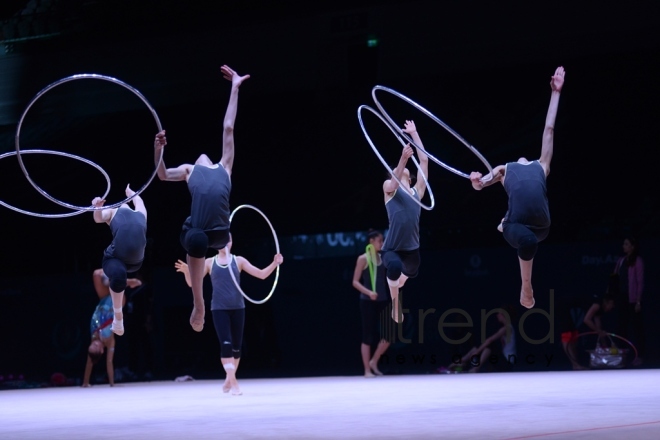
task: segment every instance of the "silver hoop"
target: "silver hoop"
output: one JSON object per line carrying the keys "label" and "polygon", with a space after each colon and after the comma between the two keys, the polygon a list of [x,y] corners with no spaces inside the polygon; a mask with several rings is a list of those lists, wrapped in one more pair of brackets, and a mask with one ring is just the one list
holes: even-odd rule
{"label": "silver hoop", "polygon": [[413,145],[424,152],[436,163],[446,169],[462,177],[469,179],[469,175],[458,170],[444,163],[416,144],[409,135],[402,130],[398,126],[386,112],[377,99],[376,94],[376,90],[381,90],[391,94],[401,99],[411,105],[434,121],[445,129],[468,148],[471,152],[477,156],[486,167],[492,179],[492,167],[481,153],[445,123],[428,110],[406,96],[392,89],[379,85],[375,85],[372,90],[372,96],[378,109],[387,120],[398,132],[402,136]]}
{"label": "silver hoop", "polygon": [[[234,273],[230,268],[229,272],[231,277],[236,287],[243,296],[249,301],[255,304],[263,304],[271,297],[276,288],[279,277],[280,266],[277,264],[274,283],[269,293],[263,300],[257,301],[252,299],[244,293],[235,277]],[[237,207],[233,210],[229,218],[230,224],[237,211],[244,208],[248,208],[252,209],[260,214],[270,227],[274,239],[276,250],[276,254],[280,254],[280,249],[278,239],[275,231],[271,223],[264,213],[255,207],[254,206],[245,204]]]}
{"label": "silver hoop", "polygon": [[[72,154],[51,150],[34,149],[30,150],[24,150],[19,153],[22,154],[51,154],[75,159],[88,164],[94,167],[100,171],[106,179],[107,183],[107,188],[102,198],[105,199],[110,190],[111,186],[110,179],[107,173],[97,164],[87,159]],[[20,209],[10,205],[0,200],[0,205],[20,213],[32,216],[44,218],[61,218],[73,216],[88,212],[87,210],[79,210],[75,212],[59,214],[46,214],[36,213]],[[0,155],[0,159],[10,156],[19,154],[16,151],[12,151]]]}
{"label": "silver hoop", "polygon": [[[358,109],[358,119],[363,132],[367,140],[381,162],[401,187],[403,184],[393,171],[379,152],[372,141],[367,132],[362,119],[362,110],[369,110],[383,122],[397,138],[404,147],[406,143],[392,125],[385,120],[382,115],[372,108],[366,105],[361,105]],[[429,194],[431,200],[431,204],[427,206],[421,202],[421,197],[419,201],[410,192],[405,191],[413,200],[423,208],[430,211],[434,208],[435,204],[434,197],[426,176],[414,156],[412,156],[412,159],[422,176]],[[420,150],[424,151],[421,147]]]}
{"label": "silver hoop", "polygon": [[41,194],[48,199],[57,204],[73,210],[87,211],[91,211],[117,208],[131,200],[142,193],[155,177],[163,157],[164,149],[160,149],[160,157],[153,173],[147,182],[131,196],[120,202],[110,205],[101,206],[97,207],[93,206],[78,206],[63,202],[49,195],[32,180],[22,160],[19,139],[23,121],[28,111],[35,102],[43,95],[50,90],[57,86],[70,81],[82,79],[98,79],[108,81],[121,86],[127,89],[140,98],[150,111],[154,118],[159,132],[163,130],[159,119],[154,109],[142,94],[135,88],[115,78],[97,74],[77,74],[59,80],[47,86],[34,96],[20,117],[17,127],[15,138],[16,155],[20,166],[25,176],[32,186]]}

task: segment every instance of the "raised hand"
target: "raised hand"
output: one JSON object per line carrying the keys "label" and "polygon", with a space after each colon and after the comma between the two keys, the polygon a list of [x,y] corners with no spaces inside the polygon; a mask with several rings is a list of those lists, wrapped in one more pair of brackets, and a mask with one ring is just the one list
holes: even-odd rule
{"label": "raised hand", "polygon": [[232,82],[232,87],[239,87],[243,81],[250,78],[250,75],[246,75],[242,76],[238,75],[235,71],[228,66],[224,65],[220,67],[224,78]]}
{"label": "raised hand", "polygon": [[404,126],[403,131],[409,134],[411,134],[417,131],[416,128],[414,121],[410,120],[406,120]]}
{"label": "raised hand", "polygon": [[403,149],[402,154],[402,158],[405,158],[406,160],[413,156],[414,153],[412,148],[410,144],[407,144]]}
{"label": "raised hand", "polygon": [[279,254],[279,253],[274,256],[274,260],[273,261],[278,265],[282,264],[283,262],[283,258],[282,254]]}
{"label": "raised hand", "polygon": [[161,149],[165,146],[167,145],[166,137],[165,134],[165,130],[163,130],[157,134],[155,138],[154,146],[155,150],[157,150]]}
{"label": "raised hand", "polygon": [[179,259],[174,265],[176,269],[177,272],[186,273],[188,270],[188,266],[186,263]]}
{"label": "raised hand", "polygon": [[471,172],[470,176],[469,177],[470,181],[474,184],[476,183],[480,183],[483,176],[481,173],[477,172]]}
{"label": "raised hand", "polygon": [[130,184],[128,184],[125,190],[125,193],[127,197],[131,197],[135,194],[135,190],[134,192],[130,187]]}
{"label": "raised hand", "polygon": [[92,206],[96,207],[100,207],[103,206],[106,201],[107,200],[102,199],[99,197],[95,197],[92,202]]}
{"label": "raised hand", "polygon": [[551,78],[550,85],[553,91],[561,92],[561,90],[563,86],[565,73],[564,68],[560,66],[556,69],[555,73]]}

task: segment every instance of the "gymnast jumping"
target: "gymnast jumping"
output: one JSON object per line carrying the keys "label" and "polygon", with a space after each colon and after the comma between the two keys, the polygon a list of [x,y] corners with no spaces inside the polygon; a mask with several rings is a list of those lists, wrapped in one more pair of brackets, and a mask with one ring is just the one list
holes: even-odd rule
{"label": "gymnast jumping", "polygon": [[403,314],[400,305],[400,290],[408,278],[413,278],[417,276],[420,264],[419,241],[419,226],[421,207],[417,202],[423,198],[426,188],[424,176],[428,177],[428,159],[413,121],[406,120],[403,131],[409,134],[416,145],[419,162],[419,169],[414,187],[412,186],[410,172],[406,167],[408,161],[413,155],[413,148],[408,143],[403,149],[398,165],[393,169],[393,174],[396,178],[390,178],[383,183],[384,200],[389,222],[389,230],[383,246],[382,255],[382,260],[387,272],[387,280],[392,300],[392,317],[397,324],[403,321]]}
{"label": "gymnast jumping", "polygon": [[189,266],[194,305],[190,320],[190,324],[195,331],[201,332],[203,328],[205,312],[203,293],[203,281],[206,252],[210,248],[218,250],[223,249],[229,240],[230,213],[229,202],[231,187],[231,176],[234,159],[234,126],[237,110],[239,87],[250,75],[239,76],[234,70],[225,65],[220,68],[224,78],[232,82],[230,97],[223,124],[223,147],[221,161],[214,164],[205,153],[200,155],[194,165],[184,164],[174,168],[166,168],[164,162],[160,160],[160,151],[167,143],[164,130],[156,135],[155,144],[155,158],[158,176],[162,181],[186,181],[192,197],[191,212],[183,225],[180,240],[187,254],[187,262]]}
{"label": "gymnast jumping", "polygon": [[564,82],[565,72],[563,67],[558,67],[550,81],[551,97],[542,138],[542,148],[540,158],[531,162],[522,156],[518,161],[498,166],[485,176],[478,172],[472,172],[469,176],[475,191],[501,181],[508,195],[508,211],[498,227],[505,239],[513,248],[517,249],[522,281],[520,300],[521,305],[529,309],[534,308],[535,302],[532,285],[532,272],[533,260],[540,242],[548,236],[550,225],[550,216],[547,195],[546,179],[550,171],[550,164],[553,154],[554,127],[560,95]]}
{"label": "gymnast jumping", "polygon": [[[138,195],[132,198],[134,210],[127,204],[122,204],[119,208],[98,210],[93,211],[93,218],[98,223],[106,223],[110,226],[113,236],[113,242],[105,249],[102,264],[103,272],[109,280],[109,287],[112,300],[114,315],[111,328],[114,333],[122,336],[124,332],[122,307],[124,302],[124,291],[127,285],[127,274],[137,272],[140,268],[144,259],[144,255],[146,244],[147,212],[142,198]],[[92,206],[101,207],[106,202],[99,197],[95,197],[92,202]],[[135,193],[128,184],[125,190],[127,197],[132,197]]]}
{"label": "gymnast jumping", "polygon": [[[279,253],[275,255],[272,262],[265,269],[260,269],[252,265],[246,258],[230,254],[232,244],[231,233],[228,241],[215,257],[204,259],[202,276],[210,275],[213,290],[212,292],[211,309],[213,320],[221,350],[221,362],[226,373],[226,379],[223,386],[223,392],[227,393],[231,390],[233,396],[242,394],[236,378],[237,369],[240,361],[245,317],[245,305],[243,296],[232,279],[229,271],[230,265],[236,279],[240,284],[240,272],[244,271],[253,276],[260,279],[266,279],[283,261],[283,256]],[[184,274],[187,284],[192,288],[192,281],[188,265],[179,259],[175,264],[176,271]]]}

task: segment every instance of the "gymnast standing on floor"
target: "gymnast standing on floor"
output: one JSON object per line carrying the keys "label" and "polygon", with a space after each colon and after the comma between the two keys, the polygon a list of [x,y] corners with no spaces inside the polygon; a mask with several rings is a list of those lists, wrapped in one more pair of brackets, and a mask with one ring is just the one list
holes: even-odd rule
{"label": "gymnast standing on floor", "polygon": [[[360,292],[360,308],[362,331],[361,355],[363,363],[365,377],[370,378],[383,374],[378,368],[379,359],[391,345],[381,327],[381,315],[386,311],[390,301],[386,275],[380,254],[383,244],[383,234],[376,230],[370,230],[367,237],[368,241],[367,250],[357,258],[352,283],[353,287]],[[372,356],[373,346],[375,349]]]}
{"label": "gymnast standing on floor", "polygon": [[[240,285],[240,273],[244,271],[255,278],[266,279],[283,261],[283,256],[279,253],[274,256],[272,261],[267,267],[260,269],[251,264],[245,257],[231,255],[232,240],[229,233],[229,241],[214,257],[205,259],[203,276],[210,275],[213,290],[212,292],[211,309],[213,320],[221,350],[221,361],[226,374],[226,379],[223,386],[223,393],[231,391],[234,396],[242,394],[236,378],[237,371],[241,357],[242,344],[245,318],[245,302],[242,294],[229,272],[231,270],[237,283]],[[175,264],[176,271],[184,274],[187,284],[192,288],[192,282],[188,265],[179,259]]]}
{"label": "gymnast standing on floor", "polygon": [[548,236],[550,225],[550,217],[546,183],[550,170],[550,164],[553,154],[554,127],[560,95],[564,82],[565,72],[563,67],[558,67],[550,81],[551,97],[542,138],[542,148],[540,158],[531,162],[522,156],[518,161],[495,167],[492,172],[485,176],[478,172],[471,172],[470,177],[473,188],[477,190],[501,181],[508,195],[508,211],[497,229],[503,233],[505,239],[513,248],[517,249],[522,281],[520,296],[520,304],[529,309],[534,308],[535,302],[532,285],[532,272],[533,260],[537,251],[538,243]]}

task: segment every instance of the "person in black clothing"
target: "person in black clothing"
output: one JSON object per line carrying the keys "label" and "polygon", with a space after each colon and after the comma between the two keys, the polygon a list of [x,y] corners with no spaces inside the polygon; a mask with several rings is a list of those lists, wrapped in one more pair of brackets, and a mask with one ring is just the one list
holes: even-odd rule
{"label": "person in black clothing", "polygon": [[167,143],[164,130],[157,134],[155,141],[155,158],[159,179],[165,181],[186,181],[192,197],[191,212],[183,225],[180,241],[187,254],[187,262],[190,272],[194,304],[189,323],[195,331],[201,332],[203,328],[205,312],[203,293],[203,282],[206,253],[209,248],[217,250],[223,249],[229,240],[229,199],[231,188],[231,176],[234,159],[234,125],[237,111],[239,87],[250,75],[239,76],[234,70],[225,65],[220,68],[224,78],[232,82],[230,97],[223,124],[223,147],[221,160],[217,163],[213,163],[206,154],[201,154],[194,165],[184,164],[174,168],[167,168],[161,159],[161,150]]}
{"label": "person in black clothing", "polygon": [[[123,318],[124,291],[127,285],[127,274],[137,272],[142,265],[146,245],[147,211],[142,199],[139,195],[132,198],[134,210],[127,204],[122,204],[119,208],[98,210],[93,211],[93,218],[98,223],[106,223],[110,226],[113,236],[113,242],[105,249],[102,261],[103,272],[108,279],[114,314],[111,330],[118,335],[123,335],[124,331]],[[102,207],[105,202],[99,196],[92,200],[92,205],[96,207]],[[125,190],[127,197],[132,197],[135,193],[128,184]]]}
{"label": "person in black clothing", "polygon": [[[371,248],[357,258],[352,283],[353,287],[360,292],[360,311],[362,328],[361,337],[361,355],[363,363],[365,377],[369,378],[384,374],[378,368],[379,359],[388,350],[390,344],[380,324],[381,317],[390,303],[386,274],[380,253],[383,243],[383,235],[380,231],[370,230],[368,234],[368,241]],[[375,345],[376,348],[372,356],[372,349]]]}
{"label": "person in black clothing", "polygon": [[508,195],[508,210],[498,228],[508,243],[517,250],[520,265],[522,285],[520,295],[521,306],[531,309],[535,304],[531,279],[533,262],[539,242],[545,239],[549,233],[550,221],[549,207],[547,197],[546,179],[550,171],[550,164],[553,154],[554,127],[561,90],[563,86],[565,73],[563,67],[558,67],[550,81],[552,92],[542,139],[542,149],[540,158],[531,162],[524,158],[493,168],[492,172],[484,176],[478,172],[472,172],[470,178],[473,188],[479,190],[498,182],[502,183]]}
{"label": "person in black clothing", "polygon": [[403,131],[409,134],[418,147],[419,166],[416,182],[413,186],[410,172],[406,167],[408,161],[414,154],[412,147],[408,144],[403,148],[401,156],[397,165],[393,170],[392,177],[384,181],[383,186],[384,200],[389,222],[389,231],[383,245],[382,252],[382,260],[386,270],[387,281],[392,301],[392,317],[396,323],[402,323],[404,318],[401,303],[400,290],[409,278],[416,278],[421,262],[419,247],[419,225],[421,209],[419,202],[424,196],[426,189],[425,175],[428,179],[428,157],[422,149],[424,148],[414,122],[407,119],[404,126]]}

